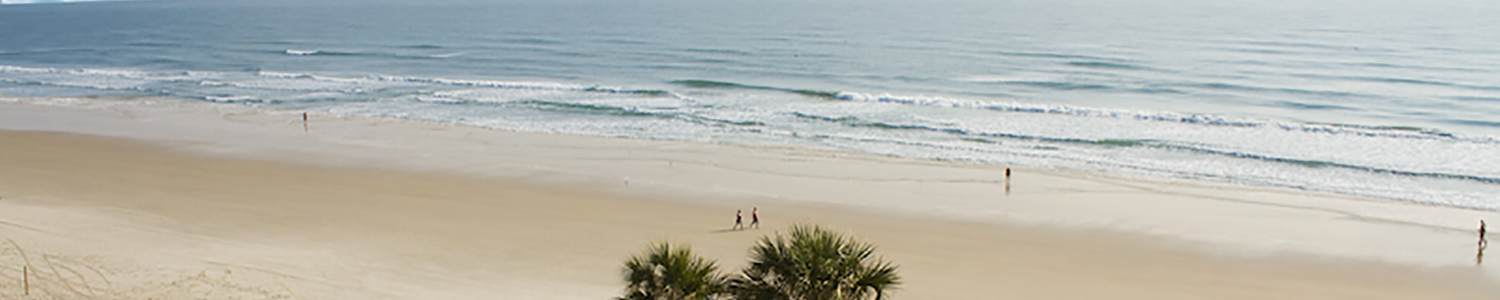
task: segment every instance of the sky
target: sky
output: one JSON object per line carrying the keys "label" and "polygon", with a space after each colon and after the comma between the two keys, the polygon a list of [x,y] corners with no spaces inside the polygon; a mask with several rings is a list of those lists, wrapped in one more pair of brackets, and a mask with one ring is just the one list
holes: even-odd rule
{"label": "sky", "polygon": [[46,3],[54,3],[77,2],[86,2],[109,1],[118,1],[116,0],[0,0],[0,3],[7,4],[23,4]]}

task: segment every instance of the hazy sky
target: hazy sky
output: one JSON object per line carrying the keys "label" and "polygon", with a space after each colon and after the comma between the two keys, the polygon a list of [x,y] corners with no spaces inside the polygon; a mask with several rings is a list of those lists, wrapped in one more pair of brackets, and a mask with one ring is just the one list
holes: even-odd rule
{"label": "hazy sky", "polygon": [[0,0],[3,1],[3,4],[21,4],[44,3],[52,3],[75,2],[84,2],[107,1],[117,1],[115,0]]}

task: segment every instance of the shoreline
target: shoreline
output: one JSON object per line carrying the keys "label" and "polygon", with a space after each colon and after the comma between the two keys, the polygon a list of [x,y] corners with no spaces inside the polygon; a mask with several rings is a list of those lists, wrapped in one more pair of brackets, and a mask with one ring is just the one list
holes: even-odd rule
{"label": "shoreline", "polygon": [[[1080,171],[1016,168],[1013,190],[1004,189],[1004,166],[909,159],[827,149],[646,140],[507,131],[444,123],[338,115],[311,114],[311,132],[303,132],[300,112],[267,110],[238,105],[146,96],[104,96],[87,98],[0,98],[0,105],[20,105],[0,112],[0,130],[60,131],[158,142],[188,154],[376,170],[443,173],[513,180],[540,185],[587,186],[602,192],[704,203],[766,199],[841,206],[878,212],[980,222],[1128,232],[1214,244],[1233,241],[1216,240],[1214,236],[1298,233],[1247,218],[1240,224],[1224,224],[1214,216],[1181,215],[1170,211],[1181,207],[1191,212],[1208,202],[1220,202],[1250,218],[1258,213],[1295,214],[1325,222],[1343,219],[1395,225],[1402,231],[1427,230],[1472,235],[1479,219],[1500,219],[1498,212],[1278,188],[1164,178],[1129,178]],[[1454,260],[1406,259],[1411,253],[1367,253],[1351,249],[1331,253],[1325,249],[1276,248],[1263,244],[1229,244],[1265,252],[1292,252],[1428,265],[1460,265]],[[1411,249],[1396,243],[1369,246],[1415,252],[1445,251],[1433,248]],[[1303,236],[1287,242],[1322,244],[1329,236]],[[1387,239],[1433,242],[1420,234]],[[696,197],[711,199],[707,202],[686,200]],[[1388,232],[1364,232],[1372,237]],[[908,199],[928,199],[922,204]]]}
{"label": "shoreline", "polygon": [[[652,228],[611,238],[574,224],[536,234],[503,235],[500,240],[555,241],[543,235],[552,234],[623,241],[581,256],[596,263],[546,278],[570,283],[596,298],[624,287],[609,269],[654,239],[685,236],[733,270],[755,235],[728,240],[709,231],[728,227],[726,209],[759,205],[767,219],[766,234],[793,220],[816,221],[869,239],[910,271],[911,297],[994,298],[978,287],[989,282],[1026,283],[1066,290],[1065,276],[1107,287],[1095,291],[1131,291],[1169,298],[1242,293],[1234,279],[1286,287],[1316,277],[1287,275],[1305,272],[1337,276],[1316,286],[1334,294],[1378,296],[1328,282],[1395,283],[1413,296],[1451,288],[1481,295],[1496,288],[1493,265],[1472,266],[1473,232],[1464,225],[1481,217],[1500,219],[1496,213],[1225,185],[1137,181],[1077,172],[1018,169],[1009,195],[989,180],[1004,168],[908,160],[827,150],[632,140],[511,132],[411,121],[315,115],[311,132],[303,134],[299,113],[148,97],[118,97],[87,100],[0,98],[0,128],[8,140],[39,141],[69,134],[16,132],[49,131],[88,135],[72,139],[101,145],[74,153],[39,153],[52,163],[20,174],[70,173],[92,168],[69,159],[109,156],[107,149],[125,150],[191,169],[198,165],[228,164],[213,170],[259,170],[261,176],[230,176],[247,182],[226,185],[253,192],[255,183],[298,187],[298,182],[268,181],[264,174],[324,172],[396,185],[408,180],[466,190],[445,196],[391,199],[391,205],[414,205],[414,199],[448,199],[455,206],[432,211],[432,216],[381,225],[393,228],[318,246],[283,238],[300,234],[328,237],[349,233],[299,233],[294,225],[317,219],[316,214],[287,213],[288,224],[200,219],[207,227],[170,222],[149,226],[144,236],[186,244],[184,235],[236,242],[247,249],[269,245],[297,245],[296,249],[402,249],[418,261],[451,261],[430,275],[445,279],[494,278],[514,283],[527,277],[468,270],[469,277],[436,275],[479,261],[538,272],[547,266],[492,258],[470,252],[398,247],[393,241],[422,241],[423,231],[402,232],[397,225],[445,229],[442,214],[464,212],[460,208],[486,205],[475,194],[506,198],[509,190],[548,199],[569,199],[581,205],[538,205],[534,212],[565,220],[621,225],[616,231]],[[102,200],[59,199],[48,203],[74,203],[47,209],[23,205],[38,215],[117,221],[118,215],[191,216],[152,205],[129,205],[94,215]],[[349,212],[351,190],[339,188],[330,203],[277,203],[271,207],[312,207],[316,213],[369,221]],[[134,188],[146,193],[174,193],[214,179],[142,176],[184,185],[173,188]],[[428,243],[478,250],[497,246],[442,234]],[[1199,275],[1232,280],[1212,281],[1206,291],[1150,290],[1191,282]],[[1085,292],[1027,289],[1012,296],[1085,297]],[[1017,275],[991,274],[956,257],[982,261],[981,266],[1018,266]],[[162,204],[250,209],[230,202],[214,204],[183,198]],[[1036,265],[1014,258],[993,257],[981,249],[1038,258]],[[479,215],[451,220],[459,224],[498,225]],[[306,184],[369,185],[312,176]],[[548,224],[544,216],[511,215],[527,224]],[[1159,274],[1111,273],[1114,268],[1142,268]],[[65,194],[78,183],[54,182],[53,193]],[[247,227],[245,234],[192,230]],[[476,292],[468,298],[493,285],[478,284],[454,289]],[[0,206],[26,201],[0,194]],[[61,245],[84,242],[50,240],[41,233],[37,240]],[[1048,269],[1074,270],[1084,275],[1048,273]],[[265,260],[258,251],[235,259]],[[1195,270],[1195,266],[1224,267],[1230,271]],[[594,206],[576,215],[554,213]],[[135,168],[152,169],[146,163],[120,163]],[[1019,274],[1045,275],[1035,283]],[[680,225],[661,217],[692,219]],[[1169,265],[1150,268],[1132,260]],[[8,224],[15,224],[17,215],[3,215]],[[1069,257],[1082,257],[1082,266],[1074,266]],[[525,293],[525,284],[514,284],[515,293]],[[329,296],[360,289],[329,290]],[[522,205],[523,200],[505,200],[506,205]],[[466,235],[494,235],[475,230]]]}

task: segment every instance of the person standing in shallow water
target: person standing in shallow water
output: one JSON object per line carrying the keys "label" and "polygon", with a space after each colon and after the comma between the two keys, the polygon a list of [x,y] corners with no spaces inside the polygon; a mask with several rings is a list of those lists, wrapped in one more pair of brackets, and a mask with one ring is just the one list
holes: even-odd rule
{"label": "person standing in shallow water", "polygon": [[1006,167],[1005,172],[1005,181],[1004,185],[1006,194],[1008,195],[1010,191],[1011,187],[1010,180],[1011,182],[1011,169]]}
{"label": "person standing in shallow water", "polygon": [[742,210],[737,210],[735,223],[732,229],[737,230],[743,229],[742,218]]}
{"label": "person standing in shallow water", "polygon": [[750,226],[759,229],[758,207],[753,207],[752,212],[752,222]]}

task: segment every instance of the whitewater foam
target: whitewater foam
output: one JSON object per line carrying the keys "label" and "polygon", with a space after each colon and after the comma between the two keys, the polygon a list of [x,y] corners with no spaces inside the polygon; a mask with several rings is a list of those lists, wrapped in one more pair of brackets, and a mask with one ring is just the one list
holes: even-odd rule
{"label": "whitewater foam", "polygon": [[1120,174],[1196,179],[1283,187],[1486,209],[1500,209],[1500,203],[1485,198],[1500,191],[1500,143],[1494,137],[1449,133],[1424,128],[1351,124],[1316,124],[1225,116],[939,96],[905,96],[888,93],[833,92],[708,80],[669,81],[683,89],[662,90],[541,81],[518,81],[382,75],[340,76],[258,69],[245,72],[150,72],[127,70],[33,68],[0,65],[0,81],[23,85],[68,86],[102,90],[131,90],[154,94],[279,109],[314,110],[332,113],[425,120],[515,130],[632,138],[828,147],[902,157],[1108,172]]}

